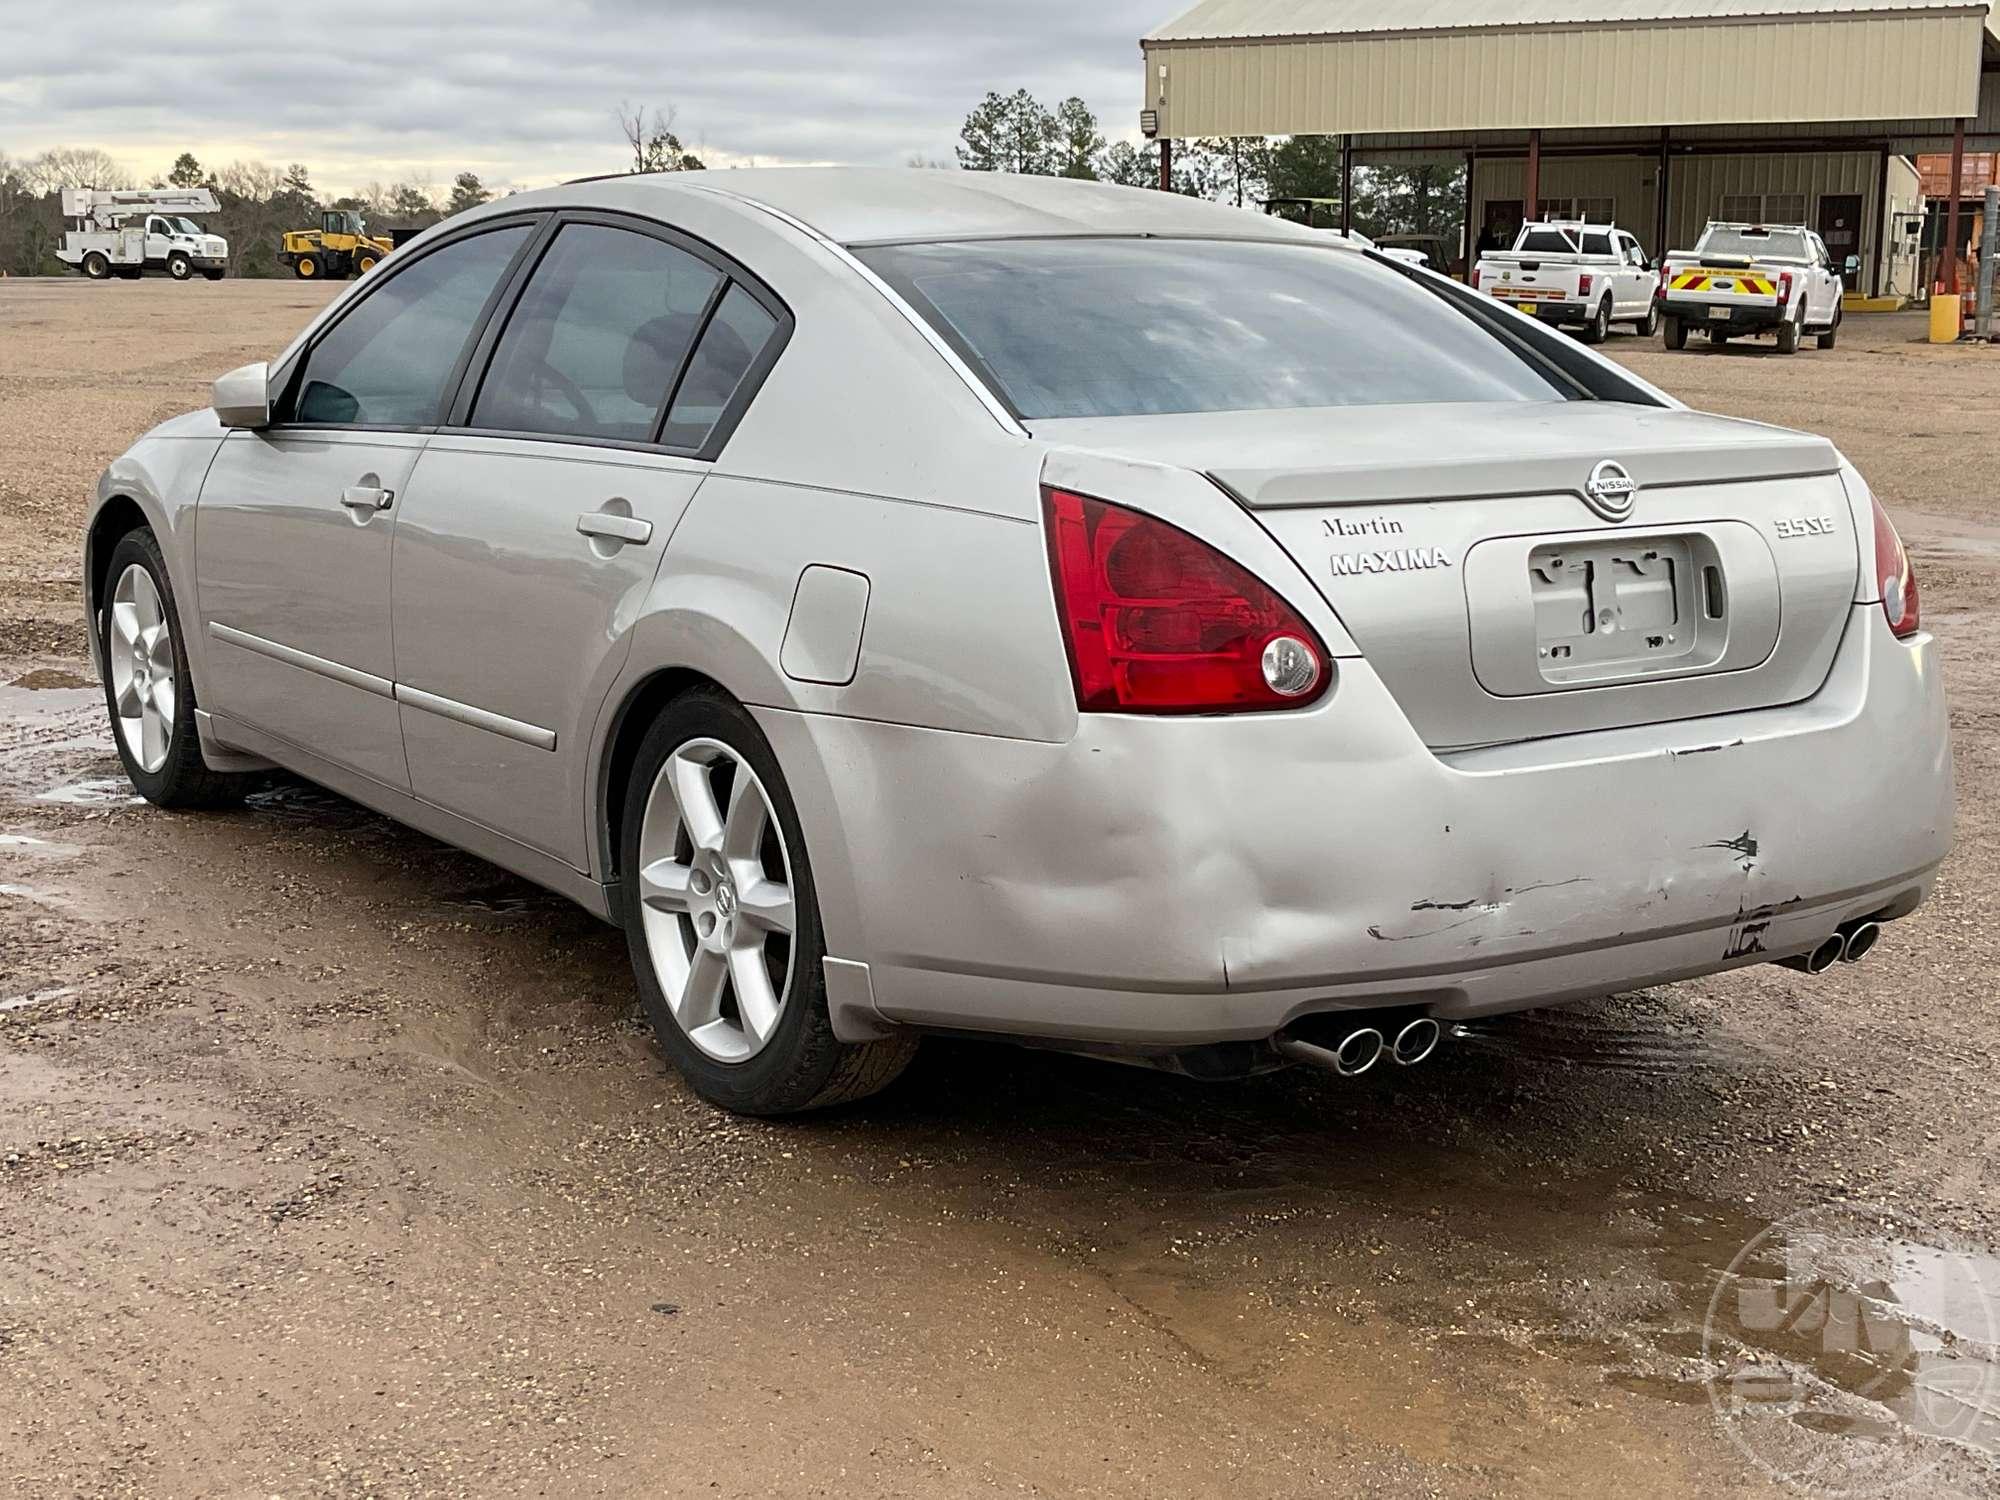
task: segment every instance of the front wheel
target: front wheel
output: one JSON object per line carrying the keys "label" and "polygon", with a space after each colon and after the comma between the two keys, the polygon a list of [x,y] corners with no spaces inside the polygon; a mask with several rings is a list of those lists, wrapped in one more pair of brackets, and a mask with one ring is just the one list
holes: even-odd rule
{"label": "front wheel", "polygon": [[641,1000],[664,1049],[695,1091],[709,1102],[738,1113],[768,1117],[849,1102],[876,1092],[899,1075],[916,1051],[914,1036],[849,1045],[833,1034],[824,981],[825,948],[810,865],[795,807],[772,750],[743,707],[719,692],[703,689],[673,701],[652,725],[638,751],[627,789],[621,844],[623,918]]}
{"label": "front wheel", "polygon": [[148,801],[166,808],[212,807],[234,801],[243,793],[243,777],[212,771],[203,759],[194,719],[195,701],[171,580],[153,531],[143,528],[126,534],[114,548],[107,568],[108,594],[99,603],[99,628],[105,674],[104,684],[117,752],[133,785]]}
{"label": "front wheel", "polygon": [[1839,331],[1845,311],[1837,308],[1833,323],[1824,331],[1817,335],[1817,347],[1822,350],[1833,349],[1836,345]]}
{"label": "front wheel", "polygon": [[1666,349],[1670,351],[1680,351],[1685,349],[1687,340],[1687,329],[1683,319],[1669,315],[1663,318],[1664,342]]}
{"label": "front wheel", "polygon": [[1590,322],[1586,325],[1583,335],[1583,341],[1588,344],[1597,345],[1604,343],[1609,335],[1612,308],[1610,300],[1607,296],[1597,307]]}
{"label": "front wheel", "polygon": [[184,253],[176,251],[170,254],[167,260],[166,269],[171,279],[184,282],[191,278],[193,268],[190,258]]}

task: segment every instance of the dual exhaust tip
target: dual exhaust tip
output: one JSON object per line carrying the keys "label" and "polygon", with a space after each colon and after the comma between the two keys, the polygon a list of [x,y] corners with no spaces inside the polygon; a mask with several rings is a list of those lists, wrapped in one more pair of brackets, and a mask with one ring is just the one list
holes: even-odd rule
{"label": "dual exhaust tip", "polygon": [[1822,974],[1839,962],[1856,963],[1869,954],[1879,941],[1882,929],[1879,923],[1870,918],[1844,924],[1807,953],[1792,956],[1778,961],[1783,966],[1811,975]]}
{"label": "dual exhaust tip", "polygon": [[1289,1060],[1322,1069],[1343,1077],[1356,1077],[1366,1073],[1385,1059],[1401,1066],[1414,1066],[1427,1060],[1438,1048],[1444,1034],[1439,1022],[1427,1016],[1407,1021],[1390,1036],[1378,1026],[1363,1025],[1346,1032],[1335,1045],[1329,1047],[1295,1038],[1277,1038],[1276,1049]]}

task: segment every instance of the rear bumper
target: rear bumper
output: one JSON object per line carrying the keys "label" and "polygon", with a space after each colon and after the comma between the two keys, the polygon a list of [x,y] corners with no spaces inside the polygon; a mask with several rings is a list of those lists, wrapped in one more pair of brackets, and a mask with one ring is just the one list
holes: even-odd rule
{"label": "rear bumper", "polygon": [[1296,715],[1171,721],[1087,715],[1068,744],[1029,743],[774,711],[758,713],[793,783],[813,859],[830,952],[842,959],[835,1025],[856,1037],[893,1022],[1151,1050],[1266,1037],[1312,1011],[1417,1004],[1442,1017],[1466,1017],[1601,995],[1806,951],[1847,918],[1905,915],[1921,902],[1950,843],[1954,799],[1943,694],[1933,642],[1895,642],[1875,606],[1857,607],[1831,676],[1815,699],[1788,707],[1443,756],[1425,749],[1365,661],[1343,660],[1337,688],[1320,707]]}
{"label": "rear bumper", "polygon": [[1767,332],[1782,326],[1788,319],[1787,309],[1778,305],[1728,306],[1726,319],[1712,316],[1720,305],[1669,297],[1663,300],[1662,309],[1664,315],[1680,319],[1691,328],[1720,328],[1733,333]]}
{"label": "rear bumper", "polygon": [[1535,310],[1531,315],[1542,321],[1552,323],[1587,323],[1595,312],[1592,305],[1581,301],[1564,299],[1548,300],[1520,298],[1493,298],[1502,304],[1525,312],[1527,306],[1533,306]]}

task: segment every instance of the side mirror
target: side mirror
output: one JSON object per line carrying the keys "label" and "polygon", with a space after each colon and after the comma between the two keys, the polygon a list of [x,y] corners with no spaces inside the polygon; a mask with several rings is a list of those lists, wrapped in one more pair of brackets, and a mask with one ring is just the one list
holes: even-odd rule
{"label": "side mirror", "polygon": [[269,425],[271,418],[268,363],[259,361],[233,370],[215,380],[212,387],[211,405],[222,425],[229,428],[260,429]]}
{"label": "side mirror", "polygon": [[1843,264],[1844,275],[1855,276],[1862,267],[1859,255],[1848,255]]}

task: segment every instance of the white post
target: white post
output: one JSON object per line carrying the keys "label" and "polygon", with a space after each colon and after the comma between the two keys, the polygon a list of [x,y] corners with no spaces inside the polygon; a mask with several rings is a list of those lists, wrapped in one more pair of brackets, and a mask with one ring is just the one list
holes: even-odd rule
{"label": "white post", "polygon": [[1981,249],[1976,310],[1976,336],[1982,340],[1991,340],[1993,333],[1996,262],[2000,248],[2000,185],[1988,185],[1984,196]]}

